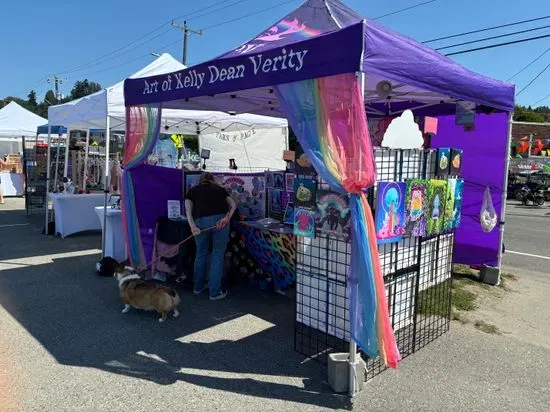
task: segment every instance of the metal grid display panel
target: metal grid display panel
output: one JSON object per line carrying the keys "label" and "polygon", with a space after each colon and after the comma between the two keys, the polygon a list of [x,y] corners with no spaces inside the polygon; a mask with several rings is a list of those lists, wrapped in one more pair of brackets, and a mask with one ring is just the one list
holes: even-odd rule
{"label": "metal grid display panel", "polygon": [[[379,253],[386,289],[389,313],[401,354],[406,357],[435,339],[448,330],[450,322],[450,284],[452,253],[454,233],[447,233],[428,239],[414,237],[406,238],[399,242],[379,245]],[[347,281],[351,251],[350,243],[334,236],[318,232],[315,239],[298,237],[297,261],[295,351],[326,364],[330,352],[348,352],[350,338],[349,323]],[[403,181],[414,178],[429,179],[435,178],[437,151],[376,149],[375,154],[379,181]],[[369,359],[364,355],[367,360],[368,377],[372,378],[386,368],[377,359]],[[376,197],[376,186],[368,191],[369,202],[373,207]],[[319,188],[326,189],[324,182],[319,182]]]}
{"label": "metal grid display panel", "polygon": [[45,212],[47,155],[47,147],[43,145],[38,145],[38,140],[35,138],[27,139],[23,138],[23,169],[25,176],[25,180],[26,184],[25,189],[25,203],[27,214],[40,214]]}

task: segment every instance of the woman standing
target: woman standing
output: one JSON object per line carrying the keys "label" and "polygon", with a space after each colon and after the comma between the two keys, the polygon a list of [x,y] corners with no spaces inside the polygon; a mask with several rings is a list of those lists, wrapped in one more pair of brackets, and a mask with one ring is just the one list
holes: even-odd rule
{"label": "woman standing", "polygon": [[[194,293],[199,294],[209,288],[210,300],[221,300],[227,296],[227,291],[221,290],[221,283],[224,265],[224,258],[229,236],[229,222],[236,208],[236,204],[226,190],[219,185],[211,173],[202,173],[199,184],[187,192],[185,203],[186,215],[192,232],[195,236],[196,246],[196,254],[194,268]],[[210,261],[208,286],[205,282],[210,242],[212,242],[212,250]],[[210,230],[205,229],[216,227]]]}

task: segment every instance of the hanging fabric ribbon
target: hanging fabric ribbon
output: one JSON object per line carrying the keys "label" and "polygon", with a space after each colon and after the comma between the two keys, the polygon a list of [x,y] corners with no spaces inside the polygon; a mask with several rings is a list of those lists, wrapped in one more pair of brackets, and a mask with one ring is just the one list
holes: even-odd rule
{"label": "hanging fabric ribbon", "polygon": [[376,178],[374,156],[368,132],[368,127],[360,81],[353,72],[339,75],[279,85],[275,90],[292,128],[309,159],[321,177],[336,191],[349,194],[352,217],[352,252],[348,282],[350,301],[351,335],[354,340],[368,356],[375,357],[379,355],[386,365],[396,368],[400,357],[389,316],[384,282],[379,259],[372,213],[365,195],[365,189],[374,185]]}

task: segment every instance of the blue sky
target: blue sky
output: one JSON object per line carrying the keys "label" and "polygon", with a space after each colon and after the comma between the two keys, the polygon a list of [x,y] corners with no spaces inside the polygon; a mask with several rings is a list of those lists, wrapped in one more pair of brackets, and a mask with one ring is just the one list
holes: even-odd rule
{"label": "blue sky", "polygon": [[[0,0],[2,10],[0,17],[0,97],[11,95],[25,97],[32,87],[36,90],[41,100],[50,86],[41,78],[57,73],[66,80],[61,89],[67,94],[75,80],[86,78],[108,86],[128,76],[154,59],[149,52],[169,52],[179,59],[181,55],[181,31],[171,28],[168,24],[131,46],[132,50],[123,50],[98,62],[98,58],[143,36],[170,20],[220,2],[220,0],[206,0],[199,2],[184,0],[159,0],[155,1],[127,0],[62,1]],[[379,20],[384,24],[419,41],[495,25],[533,18],[550,14],[550,0],[438,0],[433,3]],[[195,64],[214,57],[257,34],[301,3],[296,0],[252,17],[206,30],[203,35],[190,37],[188,63]],[[550,46],[550,38],[454,57],[458,62],[475,71],[502,80],[507,79]],[[212,26],[281,3],[285,0],[241,0],[238,5],[206,15],[198,14],[189,21],[190,27],[199,29]],[[422,2],[419,0],[344,0],[346,4],[367,17],[375,17]],[[520,104],[532,104],[550,93],[550,69],[517,98]],[[550,62],[550,52],[514,80],[519,90]],[[550,24],[549,19],[507,29],[513,31]],[[445,45],[478,38],[471,36],[431,45]],[[519,36],[529,37],[550,33],[549,28]],[[94,65],[74,69],[95,59]],[[494,31],[486,35],[498,35],[504,31]],[[550,97],[540,104],[550,105]],[[226,5],[240,0],[227,0]]]}

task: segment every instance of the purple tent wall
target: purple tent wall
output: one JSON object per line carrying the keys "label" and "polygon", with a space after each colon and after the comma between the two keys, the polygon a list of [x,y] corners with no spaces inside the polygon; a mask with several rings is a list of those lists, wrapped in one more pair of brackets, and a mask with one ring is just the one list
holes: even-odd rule
{"label": "purple tent wall", "polygon": [[506,159],[506,150],[508,130],[508,115],[504,113],[497,113],[489,115],[477,114],[474,132],[465,132],[463,128],[455,125],[455,116],[439,116],[438,133],[432,140],[432,148],[444,147],[459,148],[463,150],[462,176],[465,180],[461,226],[456,233],[454,253],[454,262],[472,265],[484,264],[496,266],[498,262],[498,253],[500,236],[498,224],[491,233],[483,233],[479,221],[479,216],[484,192],[486,185],[490,187],[493,204],[500,220],[502,192],[504,188],[504,171]]}
{"label": "purple tent wall", "polygon": [[167,200],[182,200],[182,170],[146,165],[142,165],[132,169],[132,179],[134,188],[136,208],[144,254],[148,264],[151,260],[156,222],[159,217],[167,215]]}

